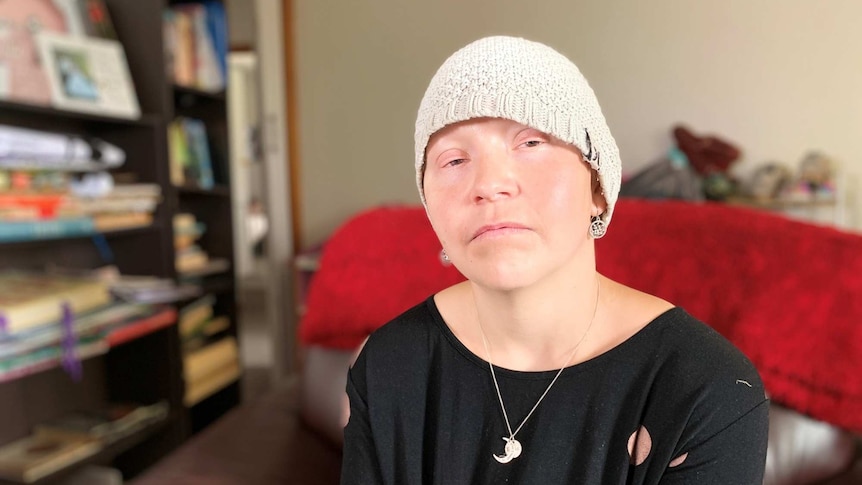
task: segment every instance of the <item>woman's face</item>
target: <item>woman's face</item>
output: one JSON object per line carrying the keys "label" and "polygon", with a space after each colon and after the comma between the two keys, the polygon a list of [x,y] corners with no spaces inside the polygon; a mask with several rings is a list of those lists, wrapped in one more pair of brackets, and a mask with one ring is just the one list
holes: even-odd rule
{"label": "woman's face", "polygon": [[481,285],[501,290],[509,290],[527,286],[574,261],[587,240],[590,217],[601,212],[604,202],[591,168],[584,162],[578,149],[551,136],[513,121],[494,118],[481,118],[450,125],[434,134],[427,146],[424,190],[430,221],[445,250],[457,268],[469,279]]}

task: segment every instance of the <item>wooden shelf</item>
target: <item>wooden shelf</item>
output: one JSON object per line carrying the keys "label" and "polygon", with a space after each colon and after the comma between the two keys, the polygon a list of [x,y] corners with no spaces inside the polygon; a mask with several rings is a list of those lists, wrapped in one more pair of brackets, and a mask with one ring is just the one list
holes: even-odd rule
{"label": "wooden shelf", "polygon": [[[210,92],[178,85],[167,79],[164,67],[167,59],[161,42],[166,8],[189,0],[160,0],[152,1],[104,0],[122,45],[142,114],[138,119],[119,118],[100,113],[83,113],[0,99],[0,123],[25,128],[102,139],[121,148],[128,156],[121,170],[139,181],[160,185],[163,199],[153,216],[153,225],[106,231],[93,231],[83,220],[78,233],[43,237],[21,241],[0,242],[0,269],[5,270],[36,270],[50,266],[87,270],[114,264],[122,274],[176,279],[187,276],[216,298],[216,312],[229,318],[231,336],[238,334],[234,275],[233,220],[228,138],[227,91]],[[114,444],[75,467],[90,463],[108,464],[120,470],[128,481],[176,448],[204,423],[183,406],[181,338],[172,326],[151,329],[148,335],[127,335],[131,340],[81,362],[86,369],[80,382],[74,382],[55,363],[51,369],[0,384],[0,446],[28,433],[36,424],[76,409],[87,409],[107,401],[147,402],[167,401],[174,415],[159,427]],[[175,187],[171,184],[168,127],[178,115],[199,120],[205,125],[214,179],[218,184],[210,190],[191,186]],[[224,259],[229,266],[177,276],[175,241],[172,228],[174,214],[191,211],[208,229],[200,241],[201,249],[214,258]],[[202,405],[209,422],[239,404],[239,392],[221,391],[204,401],[219,406]],[[56,483],[65,471],[42,480],[37,483]],[[233,382],[227,389],[239,389],[239,383]],[[176,308],[190,302],[174,302]]]}
{"label": "wooden shelf", "polygon": [[178,192],[181,195],[198,196],[230,197],[231,193],[230,187],[222,185],[217,185],[210,189],[193,186],[180,186],[176,187]]}
{"label": "wooden shelf", "polygon": [[138,119],[133,119],[114,117],[91,113],[77,112],[57,109],[49,106],[45,106],[14,102],[15,101],[0,100],[0,112],[14,112],[25,114],[44,116],[89,122],[103,123],[105,124],[150,127],[155,126],[158,122],[158,117],[148,114],[143,114]]}
{"label": "wooden shelf", "polygon": [[801,209],[823,207],[834,207],[837,203],[837,199],[817,199],[813,198],[809,200],[759,199],[740,197],[733,197],[725,201],[729,204],[764,209],[776,210],[795,209]]}
{"label": "wooden shelf", "polygon": [[174,84],[172,85],[175,95],[180,96],[193,96],[197,98],[206,99],[216,101],[226,101],[226,93],[224,90],[216,91],[215,92],[202,90],[197,88]]}

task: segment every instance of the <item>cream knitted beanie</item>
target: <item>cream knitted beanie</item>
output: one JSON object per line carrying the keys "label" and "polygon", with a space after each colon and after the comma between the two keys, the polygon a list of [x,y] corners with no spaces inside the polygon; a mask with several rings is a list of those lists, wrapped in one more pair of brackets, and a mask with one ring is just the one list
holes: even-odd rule
{"label": "cream knitted beanie", "polygon": [[425,152],[430,136],[447,125],[479,117],[491,117],[508,119],[552,135],[577,147],[597,173],[608,206],[601,218],[609,224],[620,187],[621,165],[618,148],[611,134],[594,93],[577,67],[568,59],[548,46],[519,38],[497,36],[480,39],[462,48],[447,59],[433,77],[420,104],[415,129],[415,163],[417,183],[423,205],[425,201],[423,185]]}

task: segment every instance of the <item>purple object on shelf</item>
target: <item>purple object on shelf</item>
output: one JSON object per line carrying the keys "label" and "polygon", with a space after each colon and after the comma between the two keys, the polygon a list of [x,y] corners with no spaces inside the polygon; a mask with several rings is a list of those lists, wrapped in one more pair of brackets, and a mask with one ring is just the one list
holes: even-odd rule
{"label": "purple object on shelf", "polygon": [[5,314],[0,313],[0,334],[7,334],[8,332],[8,322],[6,317]]}
{"label": "purple object on shelf", "polygon": [[62,329],[63,333],[62,338],[62,366],[75,382],[82,380],[82,366],[80,361],[75,354],[75,349],[77,341],[74,331],[74,316],[69,302],[62,302]]}

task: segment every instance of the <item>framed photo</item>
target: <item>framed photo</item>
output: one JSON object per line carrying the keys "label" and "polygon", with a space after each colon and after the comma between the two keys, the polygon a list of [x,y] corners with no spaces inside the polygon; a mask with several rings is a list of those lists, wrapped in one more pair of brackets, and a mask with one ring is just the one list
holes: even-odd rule
{"label": "framed photo", "polygon": [[140,109],[122,46],[119,42],[105,39],[80,37],[43,32],[37,38],[42,64],[48,77],[51,90],[52,105],[60,109],[95,113],[124,118],[136,118],[140,116]]}

